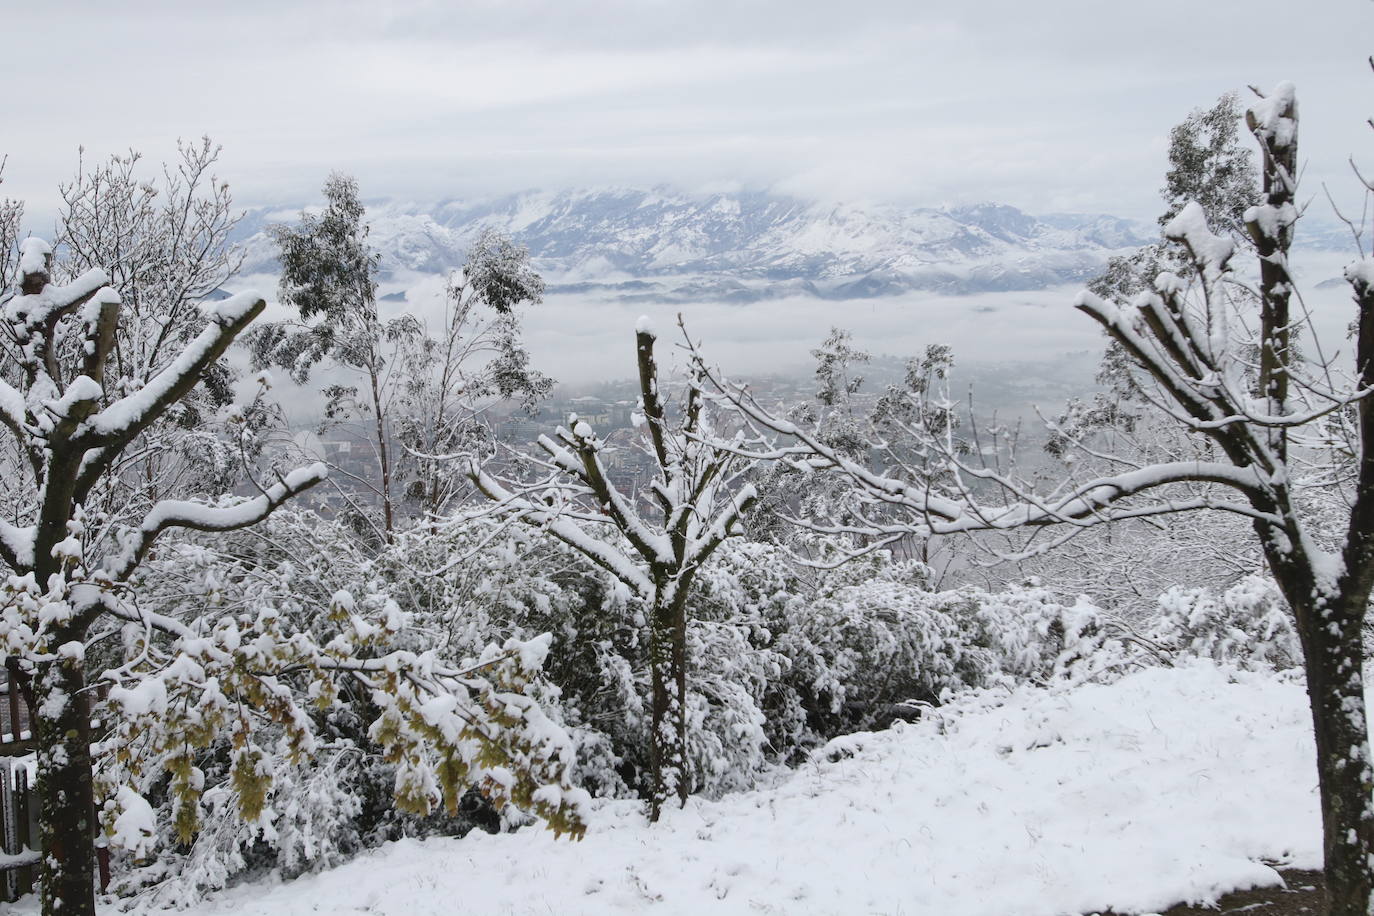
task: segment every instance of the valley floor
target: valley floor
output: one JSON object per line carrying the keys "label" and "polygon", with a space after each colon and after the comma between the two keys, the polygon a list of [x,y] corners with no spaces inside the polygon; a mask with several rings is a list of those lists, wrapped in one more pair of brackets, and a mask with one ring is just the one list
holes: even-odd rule
{"label": "valley floor", "polygon": [[696,801],[655,828],[645,825],[639,806],[616,801],[601,806],[584,842],[556,841],[545,832],[394,843],[332,871],[291,882],[243,884],[197,907],[195,916],[278,916],[309,913],[438,914],[762,913],[987,916],[1153,912],[1180,901],[1209,901],[1234,888],[1280,881],[1267,861],[1294,868],[1319,868],[1321,855],[1312,744],[1302,683],[1292,679],[1198,666],[1141,671],[1108,686],[1083,686],[1071,691],[1019,690],[1009,696],[970,698],[916,725],[841,739],[771,788],[714,801]]}

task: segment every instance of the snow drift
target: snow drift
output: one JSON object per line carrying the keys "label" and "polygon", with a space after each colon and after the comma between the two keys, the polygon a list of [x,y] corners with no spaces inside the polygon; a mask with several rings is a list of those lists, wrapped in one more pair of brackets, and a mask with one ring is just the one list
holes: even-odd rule
{"label": "snow drift", "polygon": [[610,801],[599,806],[584,842],[556,841],[544,831],[394,843],[330,872],[287,883],[242,885],[202,904],[195,913],[265,916],[307,912],[357,912],[419,916],[462,910],[475,913],[869,913],[954,916],[1050,916],[1098,911],[1150,912],[1180,900],[1206,901],[1234,888],[1280,880],[1264,861],[1314,869],[1322,860],[1310,723],[1302,683],[1292,676],[1245,672],[1201,662],[1180,668],[1143,670],[1110,684],[971,695],[913,725],[836,739],[770,788],[710,801],[696,799],[651,829],[636,803]]}

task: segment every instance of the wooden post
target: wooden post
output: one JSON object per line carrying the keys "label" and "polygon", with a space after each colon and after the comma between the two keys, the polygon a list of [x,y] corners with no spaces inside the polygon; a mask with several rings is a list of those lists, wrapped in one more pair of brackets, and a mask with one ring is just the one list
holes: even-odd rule
{"label": "wooden post", "polygon": [[[12,855],[18,852],[15,797],[12,790],[11,777],[13,762],[6,757],[0,767],[0,848],[5,854]],[[2,885],[5,900],[11,902],[18,899],[15,869],[5,869]]]}
{"label": "wooden post", "polygon": [[[15,768],[16,827],[19,841],[18,846],[19,850],[33,849],[37,846],[35,826],[32,821],[36,814],[30,798],[27,767],[21,766]],[[16,870],[17,894],[21,896],[32,892],[35,872],[32,865]]]}
{"label": "wooden post", "polygon": [[110,854],[108,846],[103,843],[97,847],[96,851],[99,879],[99,885],[101,893],[107,893],[111,879],[110,860]]}

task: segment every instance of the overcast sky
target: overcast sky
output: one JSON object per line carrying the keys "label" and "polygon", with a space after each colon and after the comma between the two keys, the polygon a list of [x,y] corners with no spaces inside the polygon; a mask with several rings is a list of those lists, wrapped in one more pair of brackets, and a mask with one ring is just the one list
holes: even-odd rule
{"label": "overcast sky", "polygon": [[95,155],[135,147],[155,161],[170,154],[177,138],[209,134],[226,147],[220,172],[243,205],[311,200],[328,170],[353,171],[369,197],[433,198],[604,184],[772,187],[826,199],[943,203],[992,199],[1037,211],[1095,211],[1147,218],[1155,214],[1169,126],[1227,89],[1293,80],[1299,89],[1308,192],[1319,193],[1322,179],[1351,190],[1342,163],[1351,153],[1374,165],[1374,80],[1365,58],[1374,48],[1374,3],[1369,0],[1245,0],[874,2],[859,0],[698,0],[367,2],[50,2],[11,4],[5,11],[5,192],[50,212],[56,183],[73,170],[79,144]]}

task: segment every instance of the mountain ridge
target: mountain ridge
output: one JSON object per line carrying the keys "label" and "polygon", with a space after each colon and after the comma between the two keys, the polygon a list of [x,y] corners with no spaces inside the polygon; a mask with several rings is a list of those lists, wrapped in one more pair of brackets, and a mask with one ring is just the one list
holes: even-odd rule
{"label": "mountain ridge", "polygon": [[[1087,279],[1100,271],[1110,256],[1146,244],[1153,226],[1108,215],[1059,213],[1033,216],[1007,204],[990,203],[945,207],[825,204],[765,191],[690,194],[665,188],[528,191],[479,201],[446,200],[431,204],[380,201],[368,206],[369,241],[381,254],[384,279],[402,283],[407,275],[441,273],[461,267],[467,246],[485,226],[499,229],[528,247],[551,292],[617,301],[707,301],[746,302],[797,295],[839,299],[868,298],[919,290],[953,293],[1038,289]],[[283,209],[249,211],[237,234],[245,249],[245,273],[275,272],[275,246],[263,230]]]}

